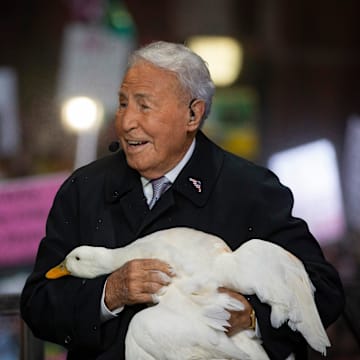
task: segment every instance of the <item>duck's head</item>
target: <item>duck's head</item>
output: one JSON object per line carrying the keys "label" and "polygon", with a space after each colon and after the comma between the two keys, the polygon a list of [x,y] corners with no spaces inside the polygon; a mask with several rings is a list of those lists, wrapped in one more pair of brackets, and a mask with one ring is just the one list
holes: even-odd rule
{"label": "duck's head", "polygon": [[69,275],[82,278],[94,278],[98,276],[106,274],[112,271],[109,260],[108,252],[105,248],[89,246],[80,246],[71,251],[61,263],[48,271],[45,276],[49,279],[55,279]]}

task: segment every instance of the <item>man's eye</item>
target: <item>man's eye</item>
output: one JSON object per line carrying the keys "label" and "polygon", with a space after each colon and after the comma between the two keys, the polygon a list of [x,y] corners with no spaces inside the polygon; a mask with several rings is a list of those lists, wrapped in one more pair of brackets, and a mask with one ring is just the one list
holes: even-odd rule
{"label": "man's eye", "polygon": [[126,108],[127,107],[127,103],[123,102],[120,102],[119,104],[119,108]]}
{"label": "man's eye", "polygon": [[141,109],[144,110],[151,108],[145,104],[140,104]]}

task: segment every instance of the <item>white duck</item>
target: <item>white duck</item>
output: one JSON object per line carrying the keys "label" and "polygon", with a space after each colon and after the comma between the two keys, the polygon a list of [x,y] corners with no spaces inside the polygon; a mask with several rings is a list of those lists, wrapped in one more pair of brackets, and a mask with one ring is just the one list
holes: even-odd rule
{"label": "white duck", "polygon": [[233,252],[229,248],[219,237],[189,228],[174,228],[156,232],[137,240],[123,248],[107,249],[102,247],[80,246],[69,253],[61,264],[51,270],[45,275],[49,278],[56,278],[63,275],[71,275],[83,278],[92,278],[112,272],[130,260],[138,258],[158,258],[172,265],[176,274],[165,292],[159,295],[159,303],[136,314],[131,321],[126,338],[126,359],[131,360],[238,359],[269,359],[253,331],[242,331],[230,337],[226,335],[226,327],[229,316],[228,310],[241,310],[244,305],[223,293],[218,293],[217,289],[221,286],[232,289],[243,294],[256,294],[261,301],[271,306],[271,323],[276,328],[287,322],[291,329],[300,332],[312,348],[324,354],[330,344],[316,308],[313,296],[314,289],[301,261],[278,245],[263,240],[253,239],[245,243]]}

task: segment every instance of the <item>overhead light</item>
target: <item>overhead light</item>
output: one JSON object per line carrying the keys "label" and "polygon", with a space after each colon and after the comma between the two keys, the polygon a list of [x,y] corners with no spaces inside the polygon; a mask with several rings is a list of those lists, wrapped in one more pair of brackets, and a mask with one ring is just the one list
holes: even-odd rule
{"label": "overhead light", "polygon": [[80,96],[71,98],[65,102],[62,108],[62,120],[65,126],[71,130],[77,132],[77,141],[74,168],[77,168],[86,164],[96,159],[97,153],[98,134],[100,130],[100,126],[103,119],[103,106],[97,101],[88,97]]}
{"label": "overhead light", "polygon": [[88,97],[79,96],[81,97],[75,97],[70,99],[65,102],[62,108],[62,119],[65,125],[72,130],[79,132],[87,131],[97,126],[102,116],[103,111],[101,105],[96,101]]}
{"label": "overhead light", "polygon": [[211,76],[216,86],[222,86],[220,87],[228,86],[235,82],[240,73],[243,61],[243,51],[239,42],[235,39],[231,37],[219,36],[195,36],[188,39],[187,44],[190,48],[207,62]]}

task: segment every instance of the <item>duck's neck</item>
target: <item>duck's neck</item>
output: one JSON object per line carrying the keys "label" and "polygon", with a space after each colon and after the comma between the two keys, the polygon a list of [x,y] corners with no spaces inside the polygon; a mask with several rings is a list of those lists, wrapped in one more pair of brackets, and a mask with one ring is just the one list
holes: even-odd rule
{"label": "duck's neck", "polygon": [[108,264],[108,265],[112,270],[111,272],[121,267],[127,262],[134,259],[139,258],[138,254],[137,254],[132,251],[127,247],[123,247],[125,248],[107,249],[106,253],[105,258]]}

